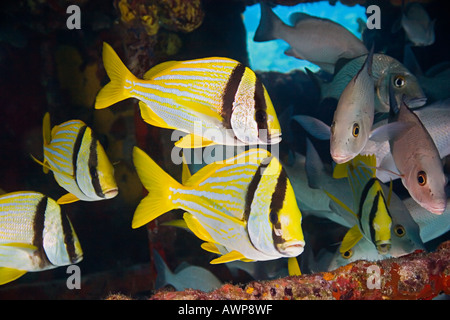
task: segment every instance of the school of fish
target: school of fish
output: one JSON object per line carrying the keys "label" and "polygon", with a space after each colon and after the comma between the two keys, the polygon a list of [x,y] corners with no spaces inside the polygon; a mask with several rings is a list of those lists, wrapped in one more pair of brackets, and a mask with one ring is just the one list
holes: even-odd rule
{"label": "school of fish", "polygon": [[[238,61],[223,57],[209,57],[183,61],[167,61],[150,68],[141,79],[132,74],[109,44],[103,43],[103,63],[110,81],[97,93],[95,109],[115,108],[114,104],[129,98],[138,100],[141,118],[149,125],[183,132],[184,136],[174,144],[178,148],[188,149],[214,146],[236,148],[238,154],[218,160],[204,161],[192,174],[184,158],[181,182],[167,173],[141,148],[134,146],[131,157],[140,181],[148,192],[139,203],[130,222],[131,228],[140,228],[171,210],[183,209],[182,219],[167,224],[181,227],[203,241],[201,248],[215,256],[211,264],[227,263],[243,270],[242,263],[262,263],[276,260],[286,262],[281,268],[291,275],[333,269],[359,259],[375,260],[401,256],[425,248],[425,243],[449,231],[450,217],[446,190],[447,182],[442,159],[450,154],[449,99],[429,103],[420,82],[404,64],[386,54],[367,49],[363,42],[343,27],[333,21],[300,13],[291,15],[291,26],[285,23],[265,4],[261,4],[261,20],[253,41],[282,39],[291,45],[285,54],[317,64],[323,71],[334,74],[332,81],[326,83],[310,71],[306,71],[321,91],[321,98],[336,98],[337,105],[330,125],[304,114],[291,117],[317,139],[330,141],[331,163],[323,162],[312,141],[305,136],[306,146],[305,156],[290,150],[287,159],[266,149],[282,142],[281,125],[268,92],[253,70]],[[36,191],[16,191],[0,195],[0,285],[13,281],[27,273],[46,270],[80,262],[84,254],[74,228],[64,210],[64,205],[78,201],[104,201],[116,197],[120,193],[114,175],[114,168],[93,129],[80,120],[73,119],[51,127],[50,113],[43,114],[43,160],[31,154],[31,159],[41,166],[45,175],[51,171],[56,182],[67,193],[56,200]],[[158,288],[170,284],[178,290],[192,287],[209,292],[222,284],[215,274],[201,267],[187,266],[171,272],[158,252],[154,251]],[[403,7],[399,23],[413,46],[426,46],[434,43],[434,23],[419,4]],[[318,226],[313,232],[304,228],[304,218],[313,216],[344,231],[326,248],[314,248],[308,241],[314,237],[327,238]],[[399,178],[410,197],[401,200],[393,189],[393,180]]]}

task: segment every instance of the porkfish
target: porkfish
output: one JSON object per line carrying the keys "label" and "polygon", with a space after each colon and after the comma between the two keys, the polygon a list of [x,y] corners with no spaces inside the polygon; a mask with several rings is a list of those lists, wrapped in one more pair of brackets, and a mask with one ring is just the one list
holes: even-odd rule
{"label": "porkfish", "polygon": [[364,237],[374,244],[379,254],[385,254],[390,251],[391,243],[391,232],[392,220],[385,194],[381,186],[381,182],[376,178],[376,173],[374,167],[376,167],[376,159],[374,155],[368,156],[363,156],[359,155],[352,160],[346,163],[336,165],[332,177],[338,179],[347,178],[353,194],[353,209],[349,208],[333,195],[329,194],[330,198],[345,209],[355,217],[355,224],[345,235],[340,248],[341,253],[347,251],[351,248]]}
{"label": "porkfish", "polygon": [[417,115],[409,108],[403,100],[398,108],[392,88],[390,91],[391,103],[390,122],[395,121],[408,124],[409,128],[405,133],[390,141],[390,148],[393,159],[398,170],[403,184],[413,199],[424,208],[432,213],[440,215],[446,210],[447,199],[445,188],[447,182],[439,152],[432,138]]}
{"label": "porkfish", "polygon": [[162,63],[152,68],[139,80],[126,67],[111,47],[104,42],[103,49],[103,62],[111,82],[101,89],[96,98],[95,108],[102,109],[128,98],[138,98],[142,118],[151,125],[163,128],[176,129],[189,134],[176,142],[176,146],[183,148],[202,147],[215,144],[232,145],[267,144],[277,144],[281,139],[281,130],[274,108],[266,89],[251,69],[232,59],[220,57],[214,57],[184,61],[170,61]]}
{"label": "porkfish", "polygon": [[285,53],[286,55],[305,60],[317,65],[322,69],[330,73],[334,72],[336,63],[340,58],[351,59],[369,53],[363,42],[344,27],[337,23],[328,19],[311,16],[307,14],[298,12],[291,15],[290,19],[293,26],[286,25],[271,9],[261,1],[261,20],[254,36],[254,41],[259,42],[281,39],[288,43],[290,47]]}
{"label": "porkfish", "polygon": [[210,262],[214,264],[237,260],[248,261],[272,260],[284,257],[295,257],[302,253],[305,244],[301,224],[301,213],[297,205],[293,189],[288,178],[279,161],[265,149],[251,149],[227,160],[212,163],[202,168],[182,184],[176,181],[161,169],[144,151],[136,147],[133,151],[133,160],[138,174],[144,186],[148,191],[148,195],[141,201],[136,210],[132,222],[132,227],[137,228],[149,222],[168,211],[175,209],[182,209],[186,211],[183,216],[187,226],[197,237],[204,241],[201,248],[222,255]]}
{"label": "porkfish", "polygon": [[32,156],[35,161],[42,165],[45,173],[53,171],[56,182],[69,193],[61,197],[57,202],[63,204],[74,202],[79,200],[88,201],[94,201],[108,199],[115,197],[118,193],[118,188],[114,176],[114,169],[107,155],[99,141],[95,137],[92,130],[83,122],[79,120],[71,120],[53,127],[50,132],[50,115],[46,113],[43,120],[44,152],[44,158],[43,163]]}
{"label": "porkfish", "polygon": [[77,235],[68,217],[62,213],[59,205],[52,199],[38,192],[26,191],[22,191],[0,195],[0,285],[13,281],[28,272],[40,271],[77,263],[82,260],[83,254]]}

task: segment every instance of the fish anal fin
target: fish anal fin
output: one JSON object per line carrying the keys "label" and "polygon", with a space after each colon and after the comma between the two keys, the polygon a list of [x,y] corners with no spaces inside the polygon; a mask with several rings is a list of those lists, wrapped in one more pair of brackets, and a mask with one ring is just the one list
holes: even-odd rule
{"label": "fish anal fin", "polygon": [[175,146],[181,148],[200,148],[212,145],[215,145],[216,143],[210,140],[204,138],[200,136],[192,134],[189,134],[183,137],[175,143]]}
{"label": "fish anal fin", "polygon": [[79,198],[74,195],[70,193],[68,193],[64,195],[57,200],[57,203],[61,205],[63,204],[67,204],[75,202],[80,200]]}
{"label": "fish anal fin", "polygon": [[210,264],[216,264],[225,263],[238,260],[244,260],[248,262],[250,261],[252,261],[247,258],[241,253],[237,251],[234,250],[218,258],[214,259],[211,262],[210,260]]}
{"label": "fish anal fin", "polygon": [[28,272],[24,270],[20,270],[6,267],[0,267],[0,285],[4,285],[5,284],[13,281],[24,275],[24,274]]}
{"label": "fish anal fin", "polygon": [[345,235],[339,250],[340,250],[340,253],[344,253],[352,248],[362,239],[363,235],[360,230],[358,225],[357,224],[348,230],[348,231]]}
{"label": "fish anal fin", "polygon": [[198,220],[196,217],[191,214],[187,212],[183,213],[183,217],[185,221],[188,228],[200,239],[204,241],[214,243],[216,242],[206,230]]}

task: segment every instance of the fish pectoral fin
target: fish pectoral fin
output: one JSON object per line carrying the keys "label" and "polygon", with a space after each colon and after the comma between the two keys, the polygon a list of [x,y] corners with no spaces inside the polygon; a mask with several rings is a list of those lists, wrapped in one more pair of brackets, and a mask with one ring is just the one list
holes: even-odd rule
{"label": "fish pectoral fin", "polygon": [[206,230],[197,218],[190,213],[186,211],[183,215],[183,218],[186,223],[187,227],[200,239],[207,242],[216,243],[216,242]]}
{"label": "fish pectoral fin", "polygon": [[70,193],[68,193],[64,195],[57,200],[57,203],[61,205],[63,204],[67,204],[75,202],[80,200],[79,198],[74,195]]}
{"label": "fish pectoral fin", "polygon": [[31,244],[25,243],[14,242],[10,243],[6,243],[0,244],[0,247],[10,247],[22,250],[34,252],[35,251],[38,249],[37,247]]}
{"label": "fish pectoral fin", "polygon": [[369,139],[376,142],[382,142],[390,140],[394,140],[403,135],[413,126],[413,122],[401,122],[395,121],[397,122],[392,122],[378,127],[371,132]]}
{"label": "fish pectoral fin", "polygon": [[288,259],[288,271],[290,276],[299,276],[301,275],[301,271],[298,262],[297,257],[291,257],[289,258]]}
{"label": "fish pectoral fin", "polygon": [[202,250],[203,248],[204,250],[212,253],[221,254],[219,250],[215,244],[210,242],[206,242],[201,245]]}
{"label": "fish pectoral fin", "polygon": [[172,129],[177,129],[175,128],[169,127],[167,123],[159,116],[155,113],[151,107],[142,101],[139,101],[139,104],[141,115],[144,121],[153,126],[158,127]]}
{"label": "fish pectoral fin", "polygon": [[24,270],[20,270],[6,267],[0,267],[0,285],[4,285],[5,284],[13,281],[24,275],[24,274],[28,272]]}
{"label": "fish pectoral fin", "polygon": [[210,260],[210,264],[216,264],[225,263],[238,260],[242,260],[248,262],[252,261],[247,258],[241,253],[237,251],[234,250],[218,258],[214,259],[211,262]]}
{"label": "fish pectoral fin", "polygon": [[208,146],[218,144],[201,136],[200,136],[193,134],[189,134],[183,137],[175,143],[175,146],[181,148],[202,148]]}
{"label": "fish pectoral fin", "polygon": [[331,136],[331,127],[326,124],[320,120],[306,115],[297,115],[291,118],[296,121],[309,133],[316,138],[320,140],[329,140]]}
{"label": "fish pectoral fin", "polygon": [[358,225],[354,225],[345,235],[341,244],[340,249],[340,253],[344,253],[352,248],[361,240],[363,236],[360,230]]}

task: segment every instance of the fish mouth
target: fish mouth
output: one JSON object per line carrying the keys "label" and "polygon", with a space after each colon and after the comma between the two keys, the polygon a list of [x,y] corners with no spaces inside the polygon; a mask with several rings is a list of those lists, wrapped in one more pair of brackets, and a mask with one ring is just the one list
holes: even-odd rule
{"label": "fish mouth", "polygon": [[278,247],[279,252],[286,256],[291,257],[295,257],[299,255],[303,252],[305,244],[305,242],[303,241],[288,241],[277,245]]}
{"label": "fish mouth", "polygon": [[342,155],[334,153],[331,153],[331,155],[335,163],[336,162],[338,164],[344,163],[349,161],[354,158],[353,157],[352,155]]}
{"label": "fish mouth", "polygon": [[423,97],[418,97],[409,99],[406,101],[404,102],[409,106],[407,107],[414,108],[420,107],[426,104],[427,99],[424,95]]}
{"label": "fish mouth", "polygon": [[384,255],[388,253],[391,247],[391,245],[390,241],[377,241],[376,243],[376,247],[379,254]]}
{"label": "fish mouth", "polygon": [[431,205],[422,204],[423,207],[430,212],[437,215],[442,215],[446,209],[446,203],[444,202],[443,204],[439,204],[435,206]]}
{"label": "fish mouth", "polygon": [[118,192],[118,188],[112,188],[114,189],[110,189],[104,192],[104,195],[106,199],[110,199],[115,197],[116,195],[117,197]]}

